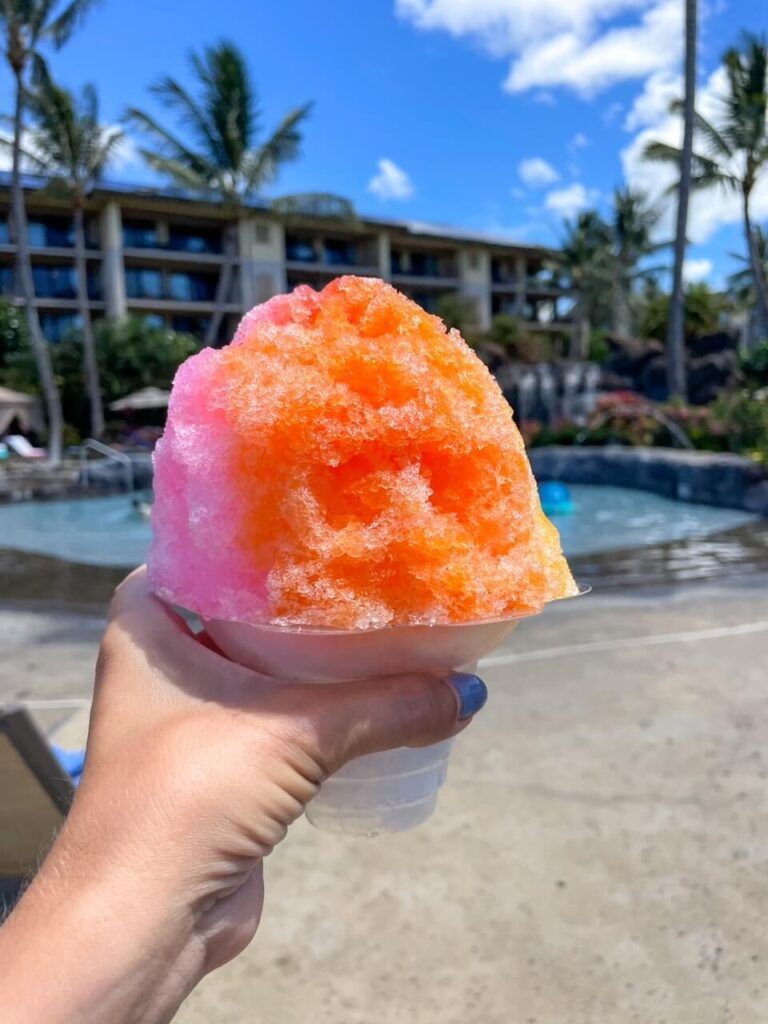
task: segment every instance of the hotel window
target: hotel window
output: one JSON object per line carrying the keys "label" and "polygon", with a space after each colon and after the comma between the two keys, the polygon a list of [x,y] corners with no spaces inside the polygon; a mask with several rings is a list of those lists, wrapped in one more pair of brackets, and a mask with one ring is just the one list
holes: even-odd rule
{"label": "hotel window", "polygon": [[74,267],[46,265],[32,267],[35,293],[38,298],[62,298],[71,299],[77,297],[76,277]]}
{"label": "hotel window", "polygon": [[217,229],[195,228],[188,228],[177,226],[171,226],[169,234],[169,246],[170,250],[196,254],[215,254],[222,252],[221,233]]}
{"label": "hotel window", "polygon": [[169,297],[177,301],[196,302],[209,302],[214,300],[216,288],[216,279],[211,276],[181,272],[175,272],[170,275],[169,284]]}
{"label": "hotel window", "polygon": [[72,247],[74,243],[74,229],[71,221],[67,218],[56,217],[38,218],[28,221],[28,237],[30,246],[34,248],[59,247]]}
{"label": "hotel window", "polygon": [[162,274],[158,270],[138,267],[127,267],[125,271],[126,293],[129,298],[163,298],[163,291]]}
{"label": "hotel window", "polygon": [[288,261],[303,262],[316,262],[317,256],[311,238],[292,236],[286,236],[286,257]]}
{"label": "hotel window", "polygon": [[123,225],[123,245],[127,248],[160,248],[156,223],[148,220],[124,220]]}
{"label": "hotel window", "polygon": [[345,240],[337,239],[326,239],[324,245],[324,254],[325,262],[332,265],[343,265],[350,266],[356,264],[356,253],[354,244]]}
{"label": "hotel window", "polygon": [[52,343],[58,343],[64,341],[74,332],[78,331],[81,327],[81,321],[79,315],[70,313],[64,314],[40,313],[40,322],[43,333],[47,340]]}

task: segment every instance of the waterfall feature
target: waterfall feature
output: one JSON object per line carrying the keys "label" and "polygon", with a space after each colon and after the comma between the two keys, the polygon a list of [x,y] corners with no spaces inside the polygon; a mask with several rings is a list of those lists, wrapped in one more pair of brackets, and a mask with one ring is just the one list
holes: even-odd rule
{"label": "waterfall feature", "polygon": [[515,411],[515,418],[519,423],[534,419],[549,424],[561,418],[577,423],[585,422],[596,406],[600,369],[596,364],[587,362],[570,362],[561,364],[507,364],[498,370],[496,376],[503,391]]}

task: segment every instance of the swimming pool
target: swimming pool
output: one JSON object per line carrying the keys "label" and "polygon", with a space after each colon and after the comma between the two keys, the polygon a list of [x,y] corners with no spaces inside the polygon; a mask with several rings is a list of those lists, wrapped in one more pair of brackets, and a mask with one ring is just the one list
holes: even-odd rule
{"label": "swimming pool", "polygon": [[[0,548],[56,557],[69,562],[98,566],[133,567],[144,560],[151,537],[150,525],[134,507],[131,498],[123,495],[93,499],[0,505]],[[552,517],[559,529],[565,552],[572,557],[622,549],[646,547],[667,542],[705,536],[755,521],[758,517],[746,512],[672,501],[647,492],[613,487],[574,485],[571,489],[575,511]]]}

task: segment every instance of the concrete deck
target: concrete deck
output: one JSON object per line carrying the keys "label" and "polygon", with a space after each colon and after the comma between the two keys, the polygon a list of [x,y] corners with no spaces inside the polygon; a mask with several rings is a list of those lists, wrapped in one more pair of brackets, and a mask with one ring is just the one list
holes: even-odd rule
{"label": "concrete deck", "polygon": [[[525,624],[483,671],[492,691],[489,707],[459,742],[436,817],[414,833],[373,841],[325,836],[301,821],[267,865],[268,899],[261,931],[245,955],[205,981],[176,1018],[182,1024],[229,1024],[278,1020],[283,1024],[725,1024],[762,1024],[768,1017],[768,684],[768,590],[763,577],[746,588],[719,592],[703,585],[663,597],[592,597],[557,607]],[[0,698],[79,699],[80,706],[36,705],[41,719],[58,740],[82,740],[99,619],[5,609],[0,615]]]}

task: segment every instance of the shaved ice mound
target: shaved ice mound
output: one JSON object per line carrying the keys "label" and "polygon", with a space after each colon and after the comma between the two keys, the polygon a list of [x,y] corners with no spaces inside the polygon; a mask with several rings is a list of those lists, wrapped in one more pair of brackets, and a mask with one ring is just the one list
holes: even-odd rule
{"label": "shaved ice mound", "polygon": [[205,349],[182,364],[174,382],[166,429],[155,453],[154,539],[149,558],[151,583],[159,596],[211,619],[348,629],[361,629],[410,624],[467,622],[539,611],[546,602],[577,593],[555,529],[545,518],[521,438],[495,379],[457,333],[381,280],[346,277],[335,280],[319,293],[304,286],[255,308],[243,318],[232,344],[220,350]]}

